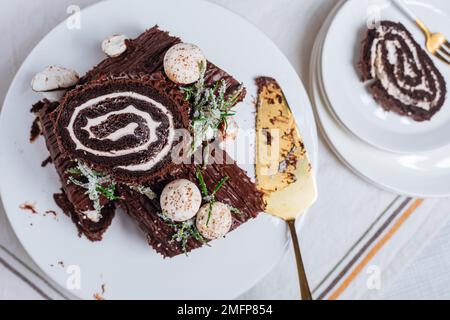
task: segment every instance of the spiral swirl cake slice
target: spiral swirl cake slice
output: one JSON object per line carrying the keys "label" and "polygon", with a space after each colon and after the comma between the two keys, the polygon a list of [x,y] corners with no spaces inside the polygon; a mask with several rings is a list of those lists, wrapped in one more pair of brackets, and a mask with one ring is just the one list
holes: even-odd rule
{"label": "spiral swirl cake slice", "polygon": [[411,34],[402,24],[383,20],[377,28],[369,29],[362,45],[362,55],[359,65],[363,81],[373,81],[369,86],[369,91],[385,110],[408,116],[417,121],[430,120],[442,107],[445,101],[446,93],[446,84],[443,77],[429,56],[414,39]]}
{"label": "spiral swirl cake slice", "polygon": [[96,81],[71,92],[64,100],[58,109],[57,126],[57,134],[60,145],[72,158],[86,163],[93,169],[108,175],[117,182],[136,183],[151,181],[154,176],[171,169],[172,164],[171,153],[176,141],[177,130],[187,128],[188,122],[189,107],[185,102],[180,103],[179,91],[170,90],[171,86],[161,77],[155,76],[144,79],[111,79]]}
{"label": "spiral swirl cake slice", "polygon": [[46,144],[53,164],[60,178],[62,186],[62,192],[54,195],[55,202],[72,220],[78,229],[80,235],[83,234],[92,241],[100,241],[110,225],[115,214],[115,209],[113,204],[102,198],[101,205],[105,205],[100,214],[102,218],[97,222],[92,221],[87,217],[86,213],[94,210],[93,203],[86,194],[86,190],[74,184],[68,183],[70,175],[67,171],[77,165],[60,150],[55,133],[55,127],[54,110],[58,107],[59,103],[51,103],[47,99],[34,105]]}

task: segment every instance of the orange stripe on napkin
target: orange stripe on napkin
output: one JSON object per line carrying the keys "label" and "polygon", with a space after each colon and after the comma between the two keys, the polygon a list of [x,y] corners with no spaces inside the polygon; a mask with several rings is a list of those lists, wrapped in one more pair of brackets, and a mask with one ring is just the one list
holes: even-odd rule
{"label": "orange stripe on napkin", "polygon": [[364,268],[393,236],[400,228],[404,223],[416,210],[425,200],[417,199],[402,215],[395,223],[392,227],[368,253],[364,258],[355,268],[351,273],[334,292],[330,295],[329,300],[335,300],[339,298],[346,289],[355,279]]}

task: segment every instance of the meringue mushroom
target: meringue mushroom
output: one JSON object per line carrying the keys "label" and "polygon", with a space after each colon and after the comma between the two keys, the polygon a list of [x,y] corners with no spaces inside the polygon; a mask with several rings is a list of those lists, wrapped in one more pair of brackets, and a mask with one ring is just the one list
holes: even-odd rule
{"label": "meringue mushroom", "polygon": [[209,240],[213,240],[218,239],[223,237],[230,231],[232,224],[232,216],[231,211],[229,206],[223,203],[219,202],[214,202],[212,205],[208,204],[204,205],[200,210],[197,215],[196,225],[198,230],[202,236]]}
{"label": "meringue mushroom", "polygon": [[185,179],[179,179],[181,180],[176,180],[168,184],[164,189],[161,196],[160,201],[161,208],[163,212],[167,217],[176,222],[184,222],[190,220],[197,214],[202,202],[202,197],[199,189],[195,183]]}
{"label": "meringue mushroom", "polygon": [[104,53],[110,57],[114,58],[119,56],[124,53],[127,49],[126,40],[129,39],[125,36],[123,35],[114,35],[104,40],[102,44],[102,49]]}
{"label": "meringue mushroom", "polygon": [[42,93],[44,97],[51,101],[59,101],[64,95],[68,89],[76,85],[80,79],[79,75],[75,71],[61,67],[55,66],[49,66],[44,70],[40,73],[36,74],[32,80],[32,87],[33,91]]}
{"label": "meringue mushroom", "polygon": [[164,58],[164,67],[167,77],[172,81],[178,84],[185,85],[194,83],[200,79],[202,70],[206,66],[207,62],[202,50],[197,46],[193,44],[181,43],[175,45],[168,50]]}

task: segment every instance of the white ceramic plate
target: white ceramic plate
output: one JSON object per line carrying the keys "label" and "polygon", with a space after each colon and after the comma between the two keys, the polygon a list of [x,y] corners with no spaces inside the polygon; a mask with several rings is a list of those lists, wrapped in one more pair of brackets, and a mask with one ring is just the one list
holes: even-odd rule
{"label": "white ceramic plate", "polygon": [[[57,192],[60,184],[53,166],[43,169],[39,165],[48,155],[42,139],[32,145],[28,141],[32,116],[29,112],[30,106],[40,98],[30,90],[30,80],[35,73],[51,63],[75,69],[82,74],[104,58],[100,48],[101,41],[111,34],[121,33],[134,37],[155,24],[188,42],[196,43],[203,49],[208,58],[244,82],[249,91],[248,99],[238,106],[238,121],[241,128],[254,128],[254,107],[251,96],[255,94],[254,78],[260,75],[269,75],[278,79],[292,106],[298,106],[294,112],[314,164],[317,164],[317,135],[309,99],[298,76],[287,60],[272,42],[253,26],[236,15],[218,6],[202,1],[159,1],[137,0],[131,1],[104,1],[81,11],[82,30],[68,30],[64,22],[46,36],[25,61],[12,84],[3,108],[0,132],[0,157],[1,194],[8,217],[20,241],[39,267],[50,277],[63,287],[73,279],[67,272],[81,270],[81,288],[71,292],[81,298],[92,299],[94,294],[101,292],[102,283],[106,285],[105,299],[223,299],[234,298],[256,284],[279,260],[286,251],[288,239],[284,222],[264,214],[230,234],[227,238],[185,256],[165,260],[149,247],[137,226],[122,211],[118,213],[103,242],[94,243],[78,238],[74,225],[60,213],[58,221],[42,214],[49,209],[59,211],[52,199],[53,193]],[[33,215],[18,208],[25,202],[35,204],[39,214]],[[252,164],[245,166],[253,174]],[[58,265],[59,260],[64,263],[64,267]]]}
{"label": "white ceramic plate", "polygon": [[[446,197],[450,196],[450,147],[442,148],[436,151],[404,155],[383,151],[368,144],[359,139],[343,127],[333,114],[331,104],[322,85],[321,72],[321,64],[319,60],[325,35],[333,15],[331,14],[317,38],[312,54],[310,84],[312,91],[313,101],[321,129],[329,145],[341,160],[358,175],[384,189],[400,194],[416,197]],[[336,8],[347,2],[343,0]]]}
{"label": "white ceramic plate", "polygon": [[[384,111],[375,101],[364,85],[360,80],[356,65],[359,58],[360,44],[364,35],[369,17],[378,16],[382,19],[402,22],[412,33],[420,44],[424,44],[424,37],[419,29],[389,0],[349,0],[342,7],[333,19],[325,39],[322,56],[322,68],[323,83],[329,99],[333,102],[334,113],[347,129],[366,142],[378,148],[399,153],[413,153],[434,150],[450,144],[450,98],[446,101],[442,109],[428,122],[416,122],[407,117],[403,117],[391,112]],[[424,1],[407,1],[410,8],[420,16],[429,26],[433,30],[444,32],[450,38],[450,2],[439,0],[428,0]],[[450,85],[450,67],[433,57],[434,62]]]}

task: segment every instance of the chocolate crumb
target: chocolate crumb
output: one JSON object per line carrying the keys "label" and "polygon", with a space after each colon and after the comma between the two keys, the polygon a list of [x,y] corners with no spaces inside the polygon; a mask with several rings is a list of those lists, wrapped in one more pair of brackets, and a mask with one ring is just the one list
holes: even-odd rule
{"label": "chocolate crumb", "polygon": [[42,131],[40,123],[39,118],[37,118],[33,121],[30,134],[30,143],[31,143],[35,142],[40,135],[41,135]]}
{"label": "chocolate crumb", "polygon": [[51,210],[47,210],[45,213],[45,215],[51,214],[56,217],[57,215],[57,213],[55,211]]}
{"label": "chocolate crumb", "polygon": [[19,208],[23,210],[30,211],[31,211],[32,214],[38,214],[38,212],[35,208],[35,205],[29,204],[30,203],[25,203],[19,206]]}
{"label": "chocolate crumb", "polygon": [[49,101],[47,99],[43,99],[45,100],[40,101],[33,105],[30,111],[31,113],[35,113],[35,114],[39,112],[44,108],[47,103],[48,105]]}
{"label": "chocolate crumb", "polygon": [[104,295],[106,291],[106,284],[102,284],[101,289],[102,291],[102,295]]}
{"label": "chocolate crumb", "polygon": [[49,216],[47,215],[51,215],[55,218],[54,219],[58,221],[58,213],[53,210],[47,210],[44,215],[44,217]]}
{"label": "chocolate crumb", "polygon": [[94,299],[98,301],[102,301],[106,299],[99,294],[100,293],[95,293],[93,296]]}
{"label": "chocolate crumb", "polygon": [[95,300],[105,300],[104,295],[106,291],[106,285],[105,283],[101,285],[101,293],[95,293],[93,296]]}
{"label": "chocolate crumb", "polygon": [[42,162],[41,167],[45,167],[49,164],[52,163],[52,158],[49,156],[47,159]]}

